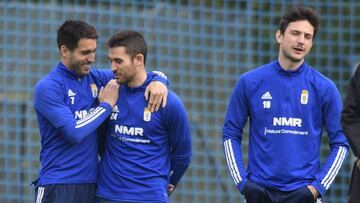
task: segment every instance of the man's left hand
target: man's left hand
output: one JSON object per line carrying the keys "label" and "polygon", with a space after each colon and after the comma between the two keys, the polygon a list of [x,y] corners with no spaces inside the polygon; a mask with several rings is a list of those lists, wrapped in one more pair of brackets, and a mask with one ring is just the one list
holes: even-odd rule
{"label": "man's left hand", "polygon": [[145,98],[148,102],[148,108],[152,113],[155,109],[155,111],[158,111],[160,107],[160,104],[163,108],[166,106],[167,100],[168,90],[166,86],[162,83],[158,81],[153,81],[146,87],[145,94],[144,93]]}

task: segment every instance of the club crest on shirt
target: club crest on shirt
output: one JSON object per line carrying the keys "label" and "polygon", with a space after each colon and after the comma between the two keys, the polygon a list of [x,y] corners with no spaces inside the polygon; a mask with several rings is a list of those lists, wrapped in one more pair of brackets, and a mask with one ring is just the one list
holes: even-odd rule
{"label": "club crest on shirt", "polygon": [[143,120],[148,122],[149,121],[151,120],[151,112],[147,107],[145,108],[144,109]]}
{"label": "club crest on shirt", "polygon": [[309,94],[308,90],[302,90],[301,95],[301,104],[303,104],[304,105],[308,103],[308,100]]}
{"label": "club crest on shirt", "polygon": [[92,96],[95,98],[98,96],[98,88],[97,87],[94,83],[90,85],[91,87]]}

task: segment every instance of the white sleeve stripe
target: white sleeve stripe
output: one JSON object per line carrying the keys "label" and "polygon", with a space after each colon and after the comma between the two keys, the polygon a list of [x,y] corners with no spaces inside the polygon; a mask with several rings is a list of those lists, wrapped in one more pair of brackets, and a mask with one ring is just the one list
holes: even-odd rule
{"label": "white sleeve stripe", "polygon": [[226,159],[230,173],[235,184],[238,184],[239,182],[239,178],[238,180],[237,176],[235,176],[234,172],[234,168],[232,163],[231,162],[228,153],[229,155],[229,151],[227,142],[224,142],[225,150]]}
{"label": "white sleeve stripe", "polygon": [[238,184],[239,182],[238,178],[234,175],[234,168],[231,162],[228,153],[229,155],[229,151],[227,141],[224,142],[225,151],[225,155],[229,170],[235,184]]}
{"label": "white sleeve stripe", "polygon": [[235,184],[239,184],[238,183],[243,180],[242,179],[236,163],[232,147],[231,139],[229,139],[224,142],[227,162],[228,162],[228,166],[230,170],[232,176],[235,182]]}
{"label": "white sleeve stripe", "polygon": [[322,181],[321,184],[325,185],[324,186],[325,188],[326,182],[328,182],[330,177],[339,163],[339,159],[341,161],[340,159],[342,154],[344,150],[344,147],[339,147],[339,149],[336,156],[334,161],[331,167],[327,173],[325,177]]}
{"label": "white sleeve stripe", "polygon": [[346,154],[347,150],[343,147],[342,146],[342,151],[341,156],[339,162],[336,167],[334,171],[333,171],[331,175],[332,175],[330,179],[326,182],[328,183],[325,183],[326,187],[327,190],[329,188],[331,184],[334,180],[340,169],[342,164],[345,159]]}
{"label": "white sleeve stripe", "polygon": [[327,189],[328,189],[331,183],[332,183],[336,176],[345,158],[345,156],[347,151],[344,146],[343,148],[342,145],[339,149],[335,159],[330,169],[327,173],[325,177],[322,181],[321,184]]}
{"label": "white sleeve stripe", "polygon": [[101,106],[98,107],[93,111],[89,114],[83,118],[77,121],[76,124],[79,125],[84,122],[85,122],[90,119],[91,119],[92,115],[93,116],[103,109],[103,107],[99,107]]}
{"label": "white sleeve stripe", "polygon": [[234,171],[236,176],[238,177],[239,181],[242,181],[242,179],[236,163],[235,158],[233,151],[231,140],[229,138],[228,143],[229,141],[229,147],[231,155],[230,157],[232,162],[233,162],[234,168],[235,166],[235,171]]}
{"label": "white sleeve stripe", "polygon": [[167,76],[163,73],[160,71],[153,71],[151,72],[155,73],[160,76],[166,79],[167,79]]}
{"label": "white sleeve stripe", "polygon": [[330,177],[327,182],[326,181],[324,185],[326,189],[328,189],[338,173],[345,158],[346,153],[346,149],[344,148],[343,148],[340,159],[337,165],[336,166],[335,170],[333,171]]}
{"label": "white sleeve stripe", "polygon": [[76,122],[77,124],[78,125],[82,123],[87,121],[88,120],[93,116],[99,112],[99,111],[103,109],[102,107],[97,107],[97,108],[85,117],[81,119]]}
{"label": "white sleeve stripe", "polygon": [[331,167],[322,181],[322,182],[320,183],[324,185],[325,188],[325,186],[324,183],[328,181],[332,172],[334,171],[334,169],[338,163],[343,150],[343,147],[339,147],[337,154],[333,163]]}
{"label": "white sleeve stripe", "polygon": [[89,123],[90,123],[106,111],[103,107],[100,112],[97,112],[97,113],[90,116],[90,119],[87,119],[86,122],[82,122],[82,123],[76,125],[75,128],[79,128],[84,126],[88,124]]}
{"label": "white sleeve stripe", "polygon": [[227,140],[229,152],[229,159],[231,163],[232,163],[234,168],[233,172],[235,177],[237,177],[238,181],[238,182],[242,181],[242,179],[236,163],[235,158],[233,151],[231,140],[232,139],[229,139]]}
{"label": "white sleeve stripe", "polygon": [[44,187],[39,187],[38,189],[36,203],[41,203],[44,193]]}

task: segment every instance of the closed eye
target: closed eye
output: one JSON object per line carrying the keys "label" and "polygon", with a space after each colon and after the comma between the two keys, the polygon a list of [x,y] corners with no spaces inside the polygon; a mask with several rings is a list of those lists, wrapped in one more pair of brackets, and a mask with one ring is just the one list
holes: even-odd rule
{"label": "closed eye", "polygon": [[124,61],[122,59],[116,58],[114,59],[108,58],[111,64],[112,63],[120,64]]}

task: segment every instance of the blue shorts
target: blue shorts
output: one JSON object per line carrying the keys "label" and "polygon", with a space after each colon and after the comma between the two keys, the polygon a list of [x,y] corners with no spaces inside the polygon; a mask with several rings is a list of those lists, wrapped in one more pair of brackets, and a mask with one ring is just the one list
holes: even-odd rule
{"label": "blue shorts", "polygon": [[313,195],[307,187],[302,187],[295,190],[289,191],[282,191],[276,190],[269,188],[264,187],[250,180],[248,180],[243,190],[244,196],[245,194],[246,203],[270,203],[274,202],[281,203],[321,203],[321,198],[314,199]]}
{"label": "blue shorts", "polygon": [[96,184],[94,183],[92,184],[55,184],[40,186],[35,189],[35,203],[72,203],[95,203],[96,189]]}

